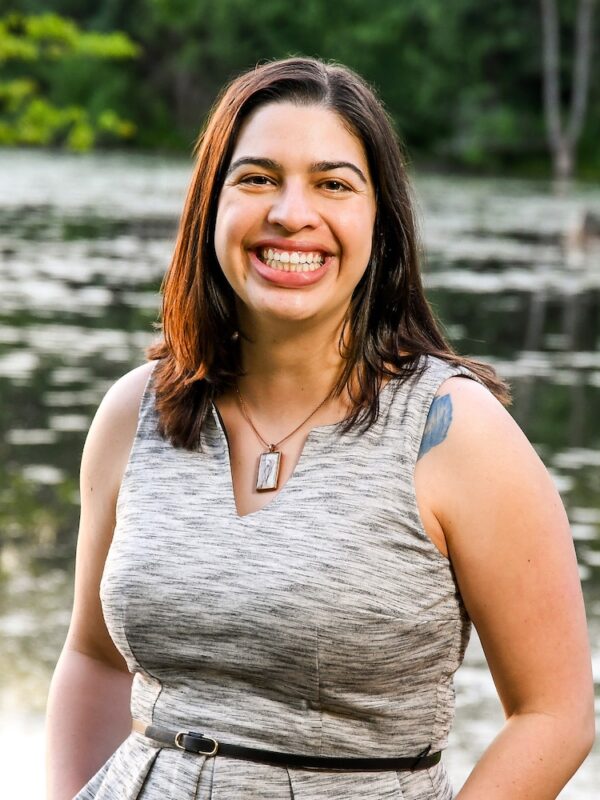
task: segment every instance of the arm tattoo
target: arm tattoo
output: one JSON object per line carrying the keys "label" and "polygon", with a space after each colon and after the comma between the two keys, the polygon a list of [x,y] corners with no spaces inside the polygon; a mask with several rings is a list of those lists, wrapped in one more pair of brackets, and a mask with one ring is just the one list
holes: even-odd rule
{"label": "arm tattoo", "polygon": [[446,395],[435,397],[431,405],[425,426],[417,461],[419,459],[431,449],[445,440],[452,420],[452,403],[450,395]]}

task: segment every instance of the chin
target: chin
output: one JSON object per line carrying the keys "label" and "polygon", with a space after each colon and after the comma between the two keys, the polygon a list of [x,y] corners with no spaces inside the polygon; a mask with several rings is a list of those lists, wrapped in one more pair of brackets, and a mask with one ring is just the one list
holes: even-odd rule
{"label": "chin", "polygon": [[264,309],[259,312],[261,318],[281,322],[299,323],[314,319],[318,315],[316,311],[312,309],[305,309],[295,308],[291,309],[278,307],[280,308],[274,308]]}
{"label": "chin", "polygon": [[282,302],[277,303],[243,304],[241,311],[242,317],[239,319],[245,318],[251,326],[262,321],[278,323],[299,323],[306,322],[320,316],[320,309],[306,303]]}

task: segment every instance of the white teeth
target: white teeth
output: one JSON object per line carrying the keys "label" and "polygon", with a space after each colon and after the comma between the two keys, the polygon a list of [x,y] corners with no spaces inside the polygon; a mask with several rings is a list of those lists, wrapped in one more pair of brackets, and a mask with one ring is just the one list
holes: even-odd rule
{"label": "white teeth", "polygon": [[262,248],[258,253],[262,261],[272,268],[288,272],[311,272],[319,268],[324,263],[325,255],[317,251],[313,252],[276,250],[272,248]]}

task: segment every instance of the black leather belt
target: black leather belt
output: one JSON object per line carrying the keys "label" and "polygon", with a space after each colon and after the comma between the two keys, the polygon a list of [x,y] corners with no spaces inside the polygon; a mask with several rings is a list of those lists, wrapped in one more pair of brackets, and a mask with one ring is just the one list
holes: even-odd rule
{"label": "black leather belt", "polygon": [[197,732],[175,731],[145,723],[134,719],[132,729],[164,746],[178,748],[185,751],[211,757],[216,755],[280,766],[312,769],[354,771],[419,770],[433,766],[441,761],[441,751],[430,753],[431,744],[416,756],[385,758],[342,757],[318,756],[286,753],[259,749],[219,742],[212,737]]}

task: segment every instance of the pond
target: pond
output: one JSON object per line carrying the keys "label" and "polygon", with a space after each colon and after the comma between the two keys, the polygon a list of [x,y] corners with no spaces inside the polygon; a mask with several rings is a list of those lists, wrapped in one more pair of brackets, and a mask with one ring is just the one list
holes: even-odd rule
{"label": "pond", "polygon": [[[160,301],[159,286],[170,257],[191,166],[188,161],[127,154],[77,156],[19,151],[0,151],[0,562],[0,739],[5,757],[0,789],[27,800],[43,796],[43,710],[50,676],[66,632],[72,595],[72,574],[78,515],[78,468],[84,437],[95,409],[112,381],[143,359],[143,350],[152,339]],[[568,510],[583,583],[593,645],[596,680],[600,678],[600,245],[577,234],[585,210],[600,212],[600,188],[579,187],[566,197],[554,196],[548,183],[417,175],[416,187],[426,259],[425,281],[430,299],[456,349],[489,361],[512,383],[514,400],[511,412],[534,444],[554,478]],[[502,715],[477,637],[473,636],[465,664],[457,675],[457,718],[446,760],[458,787],[501,724]],[[600,783],[600,754],[597,749],[560,796],[565,800],[588,800]]]}

